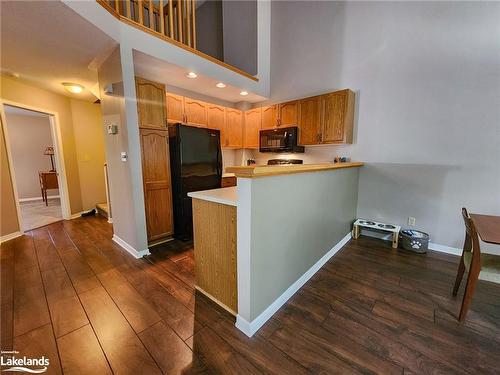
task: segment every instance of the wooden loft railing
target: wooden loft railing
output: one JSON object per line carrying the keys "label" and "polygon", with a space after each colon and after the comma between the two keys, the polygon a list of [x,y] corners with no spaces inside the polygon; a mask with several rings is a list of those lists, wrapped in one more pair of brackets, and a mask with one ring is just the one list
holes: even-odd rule
{"label": "wooden loft railing", "polygon": [[258,78],[238,68],[219,60],[196,49],[196,11],[195,0],[95,0],[102,6],[117,18],[123,22],[147,32],[168,42],[190,51],[202,57],[253,80],[258,82]]}

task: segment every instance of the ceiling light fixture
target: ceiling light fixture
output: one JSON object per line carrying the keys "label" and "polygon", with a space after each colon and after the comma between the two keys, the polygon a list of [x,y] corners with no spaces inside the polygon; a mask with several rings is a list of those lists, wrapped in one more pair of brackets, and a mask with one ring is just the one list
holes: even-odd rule
{"label": "ceiling light fixture", "polygon": [[241,90],[240,95],[245,96],[249,95],[248,94],[248,92],[246,91],[242,91]]}
{"label": "ceiling light fixture", "polygon": [[220,82],[216,84],[216,87],[220,88],[224,88],[227,86],[222,82]]}
{"label": "ceiling light fixture", "polygon": [[62,83],[62,84],[67,91],[77,94],[82,92],[84,88],[83,86],[75,83],[65,82]]}
{"label": "ceiling light fixture", "polygon": [[194,72],[190,72],[185,75],[189,78],[197,78],[197,74]]}

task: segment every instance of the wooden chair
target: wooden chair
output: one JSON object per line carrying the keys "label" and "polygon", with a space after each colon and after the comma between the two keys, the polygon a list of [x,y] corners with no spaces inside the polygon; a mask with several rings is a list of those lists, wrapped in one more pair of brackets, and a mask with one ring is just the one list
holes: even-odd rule
{"label": "wooden chair", "polygon": [[453,291],[453,296],[456,296],[465,270],[469,271],[468,272],[467,282],[459,316],[459,321],[463,321],[465,318],[470,306],[477,281],[479,279],[500,284],[500,256],[489,254],[481,254],[479,240],[473,221],[469,216],[466,208],[462,208],[462,215],[464,220],[466,232],[462,256],[459,266]]}

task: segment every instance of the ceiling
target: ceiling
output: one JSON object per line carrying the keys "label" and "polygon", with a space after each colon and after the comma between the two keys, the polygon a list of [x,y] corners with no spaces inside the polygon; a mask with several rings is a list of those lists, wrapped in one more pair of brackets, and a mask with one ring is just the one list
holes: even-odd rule
{"label": "ceiling", "polygon": [[5,105],[4,107],[7,114],[14,115],[26,116],[35,117],[47,117],[51,116],[45,113],[34,111],[21,108],[9,105]]}
{"label": "ceiling", "polygon": [[[115,41],[81,17],[60,1],[0,1],[1,21],[1,62],[2,72],[12,76],[12,73],[19,74],[19,78],[36,86],[70,97],[91,101],[95,101],[96,97],[90,92],[97,87],[97,72],[88,68],[90,64],[104,54],[108,54],[116,45]],[[66,91],[60,83],[71,82],[83,85],[86,89],[80,94],[72,94]]]}
{"label": "ceiling", "polygon": [[215,86],[219,81],[207,76],[199,75],[194,79],[186,77],[189,69],[175,65],[134,50],[134,67],[136,75],[150,80],[163,83],[167,85],[171,85],[212,97],[234,103],[245,101],[245,102],[254,103],[266,100],[266,98],[250,92],[246,97],[239,94],[243,89],[228,85],[224,88],[219,88]]}

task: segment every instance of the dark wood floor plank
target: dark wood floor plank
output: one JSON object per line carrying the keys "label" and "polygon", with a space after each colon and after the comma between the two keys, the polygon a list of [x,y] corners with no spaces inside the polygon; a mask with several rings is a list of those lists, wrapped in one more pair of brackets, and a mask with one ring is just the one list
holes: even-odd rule
{"label": "dark wood floor plank", "polygon": [[57,339],[58,348],[60,356],[62,367],[64,374],[112,374],[111,370],[103,353],[96,337],[90,325],[88,324],[64,336]]}
{"label": "dark wood floor plank", "polygon": [[81,294],[80,298],[94,330],[114,373],[136,374],[138,373],[157,374],[162,373],[120,311],[104,288],[98,287]]}
{"label": "dark wood floor plank", "polygon": [[44,374],[62,374],[58,352],[51,325],[50,324],[46,324],[14,338],[14,349],[20,353],[16,357],[39,358],[44,357],[49,359],[49,365],[47,370]]}
{"label": "dark wood floor plank", "polygon": [[193,363],[193,354],[191,350],[175,333],[172,329],[162,322],[157,323],[139,334],[140,339],[156,361],[164,373],[169,374],[181,374],[185,368],[190,368]]}
{"label": "dark wood floor plank", "polygon": [[13,350],[13,320],[14,298],[14,281],[15,277],[14,266],[14,240],[11,240],[0,244],[0,288],[1,292],[0,297],[0,343],[2,350]]}

